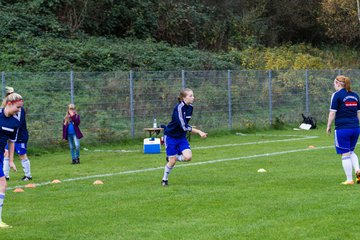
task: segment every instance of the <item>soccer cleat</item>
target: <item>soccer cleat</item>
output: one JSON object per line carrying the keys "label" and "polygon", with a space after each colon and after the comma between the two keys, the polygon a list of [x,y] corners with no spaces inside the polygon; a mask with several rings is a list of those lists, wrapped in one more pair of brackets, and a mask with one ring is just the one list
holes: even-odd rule
{"label": "soccer cleat", "polygon": [[10,177],[9,176],[5,176],[6,181],[9,181],[10,179]]}
{"label": "soccer cleat", "polygon": [[344,185],[354,185],[354,181],[345,181],[340,184]]}
{"label": "soccer cleat", "polygon": [[166,162],[169,162],[169,159],[167,155],[166,158]]}
{"label": "soccer cleat", "polygon": [[360,171],[359,169],[356,173],[356,183],[359,184],[360,184]]}
{"label": "soccer cleat", "polygon": [[25,176],[20,180],[24,181],[28,181],[32,180],[32,177],[30,176]]}
{"label": "soccer cleat", "polygon": [[1,221],[0,224],[0,228],[11,228],[13,227]]}
{"label": "soccer cleat", "polygon": [[161,185],[165,187],[168,186],[168,180],[162,180]]}

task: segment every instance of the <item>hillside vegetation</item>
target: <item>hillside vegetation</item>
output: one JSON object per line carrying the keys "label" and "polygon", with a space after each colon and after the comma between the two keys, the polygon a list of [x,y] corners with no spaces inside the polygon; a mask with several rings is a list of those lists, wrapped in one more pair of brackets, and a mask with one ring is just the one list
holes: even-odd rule
{"label": "hillside vegetation", "polygon": [[111,0],[30,0],[26,1],[2,0],[0,4],[0,71],[42,72],[47,71],[68,71],[72,69],[76,71],[162,70],[263,69],[321,69],[338,68],[345,69],[358,68],[360,60],[358,50],[360,37],[359,22],[357,18],[356,1],[339,0],[335,2],[330,0],[317,1],[285,0],[267,1],[269,0],[243,1],[227,0],[223,1],[203,0],[192,1],[138,0],[115,1]]}

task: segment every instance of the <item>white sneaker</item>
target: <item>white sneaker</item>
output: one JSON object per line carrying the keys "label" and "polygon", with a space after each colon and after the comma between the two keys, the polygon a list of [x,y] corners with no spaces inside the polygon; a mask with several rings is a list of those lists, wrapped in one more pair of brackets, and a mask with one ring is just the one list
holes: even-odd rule
{"label": "white sneaker", "polygon": [[3,222],[0,222],[0,229],[3,228],[11,228],[13,227]]}

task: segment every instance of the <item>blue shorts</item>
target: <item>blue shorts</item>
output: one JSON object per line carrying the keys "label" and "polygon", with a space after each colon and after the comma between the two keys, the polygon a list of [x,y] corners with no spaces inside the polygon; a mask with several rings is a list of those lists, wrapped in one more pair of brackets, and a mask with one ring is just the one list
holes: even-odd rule
{"label": "blue shorts", "polygon": [[[27,143],[15,143],[14,152],[18,154],[19,155],[23,155],[27,153]],[[8,145],[6,145],[5,150],[8,150]]]}
{"label": "blue shorts", "polygon": [[336,150],[337,154],[342,154],[354,151],[355,148],[358,140],[360,128],[355,128],[353,129],[338,129],[334,131],[335,143]]}
{"label": "blue shorts", "polygon": [[175,156],[176,154],[180,155],[183,151],[187,149],[191,150],[190,147],[189,143],[186,137],[180,138],[174,138],[165,135],[164,137],[164,141],[166,149],[166,152],[167,156]]}

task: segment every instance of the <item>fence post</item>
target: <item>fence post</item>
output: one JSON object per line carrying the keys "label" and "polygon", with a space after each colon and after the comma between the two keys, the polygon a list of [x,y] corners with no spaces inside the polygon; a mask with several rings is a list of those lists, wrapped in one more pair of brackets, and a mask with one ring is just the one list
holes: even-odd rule
{"label": "fence post", "polygon": [[269,89],[268,87],[269,95],[269,123],[271,127],[272,125],[272,70],[269,70],[268,77]]}
{"label": "fence post", "polygon": [[305,76],[306,77],[305,82],[306,80],[305,84],[306,90],[305,88],[306,92],[306,114],[309,115],[309,84],[308,80],[309,76],[308,73],[308,69],[306,69]]}
{"label": "fence post", "polygon": [[182,73],[182,88],[183,90],[186,86],[185,72],[183,69],[181,73]]}
{"label": "fence post", "polygon": [[74,104],[74,74],[72,69],[71,68],[70,75],[70,93],[71,103]]}
{"label": "fence post", "polygon": [[232,84],[231,77],[231,72],[232,71],[228,70],[228,119],[229,117],[228,122],[228,126],[231,131],[232,127],[232,110],[231,93],[231,88]]}
{"label": "fence post", "polygon": [[130,90],[129,88],[130,94],[130,108],[131,124],[131,135],[133,139],[135,136],[135,132],[134,115],[134,108],[133,91],[133,72],[134,71],[130,70],[129,78],[130,82]]}
{"label": "fence post", "polygon": [[4,99],[5,95],[5,84],[6,86],[5,79],[5,72],[2,72],[2,99]]}

